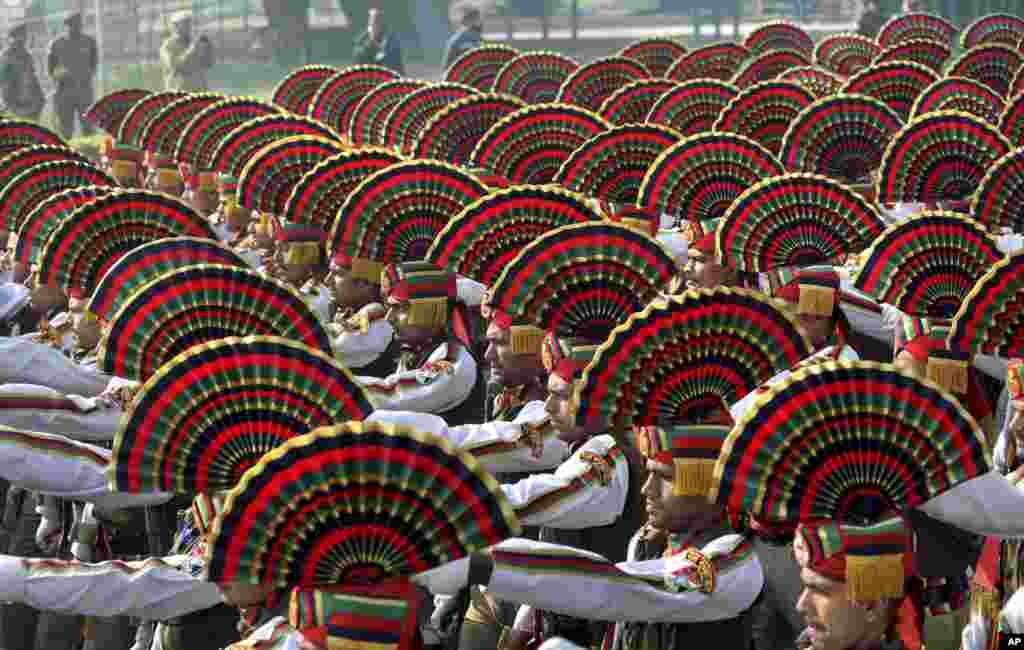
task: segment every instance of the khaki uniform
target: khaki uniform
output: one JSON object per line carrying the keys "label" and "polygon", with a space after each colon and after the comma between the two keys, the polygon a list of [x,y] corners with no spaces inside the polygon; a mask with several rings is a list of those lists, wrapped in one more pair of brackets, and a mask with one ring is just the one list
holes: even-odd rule
{"label": "khaki uniform", "polygon": [[207,38],[201,37],[188,41],[182,40],[175,35],[164,41],[161,50],[161,61],[164,71],[165,89],[192,92],[200,92],[208,90],[208,72],[213,64],[213,46]]}
{"label": "khaki uniform", "polygon": [[47,64],[49,76],[56,82],[56,91],[54,97],[54,108],[58,118],[61,135],[66,139],[73,137],[76,118],[80,120],[82,134],[87,136],[92,134],[92,127],[80,117],[92,104],[94,100],[93,80],[98,64],[98,51],[96,41],[90,36],[81,33],[76,36],[66,34],[54,40],[50,45]]}

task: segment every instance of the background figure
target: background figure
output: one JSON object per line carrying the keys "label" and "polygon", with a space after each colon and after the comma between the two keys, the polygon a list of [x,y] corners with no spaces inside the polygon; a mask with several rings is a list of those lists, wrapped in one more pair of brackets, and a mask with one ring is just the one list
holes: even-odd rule
{"label": "background figure", "polygon": [[368,15],[368,24],[367,31],[358,38],[354,46],[353,59],[355,64],[372,64],[384,66],[402,75],[405,73],[402,59],[401,46],[398,38],[387,29],[382,10],[375,8],[370,8]]}
{"label": "background figure", "polygon": [[174,33],[163,43],[161,50],[161,62],[164,69],[165,90],[178,90],[190,92],[202,92],[208,90],[208,73],[214,62],[214,51],[212,42],[203,34],[193,41],[192,34],[192,14],[183,11],[174,15],[171,20]]}
{"label": "background figure", "polygon": [[53,41],[50,46],[47,65],[49,77],[55,82],[54,107],[62,137],[69,139],[73,138],[76,119],[80,121],[82,135],[89,136],[93,131],[92,126],[81,116],[94,102],[93,80],[98,66],[98,51],[95,39],[83,33],[83,18],[81,12],[75,12],[64,21],[68,31]]}
{"label": "background figure", "polygon": [[483,24],[480,10],[474,6],[466,5],[461,8],[460,14],[460,28],[449,39],[446,45],[442,65],[442,74],[464,53],[481,45]]}
{"label": "background figure", "polygon": [[27,35],[27,26],[23,24],[14,27],[9,31],[7,47],[0,56],[0,97],[6,110],[21,118],[38,121],[45,104],[45,97],[35,71],[33,59],[26,47]]}
{"label": "background figure", "polygon": [[861,13],[858,20],[858,26],[857,33],[867,38],[874,39],[876,38],[885,21],[883,17],[881,9],[877,0],[864,0]]}

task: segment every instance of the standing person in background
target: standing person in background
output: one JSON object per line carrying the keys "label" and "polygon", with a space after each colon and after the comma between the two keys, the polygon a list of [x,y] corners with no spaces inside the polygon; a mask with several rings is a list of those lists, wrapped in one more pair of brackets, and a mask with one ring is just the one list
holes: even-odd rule
{"label": "standing person in background", "polygon": [[902,9],[903,13],[926,12],[928,11],[928,4],[927,0],[903,0]]}
{"label": "standing person in background", "polygon": [[864,0],[858,22],[857,33],[869,39],[875,39],[879,32],[885,21],[882,14],[881,9],[877,0]]}
{"label": "standing person in background", "polygon": [[48,74],[55,84],[54,107],[62,137],[70,140],[74,134],[76,118],[80,120],[82,135],[89,136],[93,131],[92,126],[81,116],[94,102],[93,80],[98,66],[98,48],[94,38],[83,33],[83,18],[81,12],[74,12],[64,21],[68,31],[54,40],[50,45],[47,64]]}
{"label": "standing person in background", "polygon": [[353,53],[353,59],[355,64],[372,64],[384,66],[403,76],[405,72],[403,63],[400,43],[397,37],[388,31],[385,22],[382,11],[377,8],[370,8],[368,15],[367,31],[356,40]]}
{"label": "standing person in background", "polygon": [[0,56],[0,97],[6,110],[21,118],[38,121],[45,104],[45,97],[35,71],[33,59],[26,46],[27,36],[27,26],[22,24],[14,27],[9,31],[7,47]]}
{"label": "standing person in background", "polygon": [[460,28],[451,36],[446,44],[442,67],[442,75],[461,55],[470,50],[479,47],[482,43],[482,33],[483,25],[481,12],[476,6],[464,5],[461,9]]}
{"label": "standing person in background", "polygon": [[164,69],[165,90],[178,90],[192,92],[203,92],[209,89],[208,72],[214,63],[214,50],[211,41],[204,34],[193,41],[192,34],[192,15],[185,10],[174,15],[171,20],[174,33],[161,46],[161,62]]}

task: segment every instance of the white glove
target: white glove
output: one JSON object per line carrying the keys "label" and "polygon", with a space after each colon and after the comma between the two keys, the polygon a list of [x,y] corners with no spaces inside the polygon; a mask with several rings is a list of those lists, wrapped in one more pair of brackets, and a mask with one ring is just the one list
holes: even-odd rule
{"label": "white glove", "polygon": [[74,558],[83,562],[93,562],[95,544],[98,536],[99,522],[94,514],[94,506],[91,502],[84,506],[78,525],[76,539],[71,548],[71,552]]}
{"label": "white glove", "polygon": [[36,511],[42,518],[35,534],[35,541],[37,546],[44,555],[49,555],[56,552],[59,548],[62,532],[61,519],[56,497],[44,496],[42,504],[36,506]]}

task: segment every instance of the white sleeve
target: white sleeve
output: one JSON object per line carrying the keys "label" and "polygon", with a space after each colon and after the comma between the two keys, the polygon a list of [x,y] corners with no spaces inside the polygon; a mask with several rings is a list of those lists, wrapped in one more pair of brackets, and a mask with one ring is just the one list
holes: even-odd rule
{"label": "white sleeve", "polygon": [[527,404],[513,422],[498,421],[449,427],[442,418],[433,414],[391,411],[376,411],[368,419],[404,426],[432,434],[447,440],[454,446],[471,454],[489,473],[536,472],[553,470],[569,457],[569,446],[559,439],[551,426],[532,431],[528,426],[547,419],[543,402],[535,401]]}
{"label": "white sleeve", "polygon": [[[527,604],[535,608],[590,620],[622,622],[695,623],[734,618],[751,607],[764,586],[763,570],[750,544],[739,535],[726,535],[704,547],[700,552],[714,564],[714,586],[711,594],[687,587],[669,588],[671,576],[687,575],[694,570],[694,565],[680,555],[669,559],[614,564],[599,555],[569,547],[521,539],[507,540],[492,548],[493,570],[487,589],[496,599]],[[422,580],[427,574],[420,574],[416,581],[430,588],[438,583]]]}
{"label": "white sleeve", "polygon": [[943,522],[978,535],[1015,539],[1024,538],[1024,489],[1015,486],[995,469],[976,478],[965,481],[935,497],[918,507],[924,513]]}
{"label": "white sleeve", "polygon": [[386,319],[381,318],[372,322],[367,322],[367,331],[343,331],[333,340],[334,356],[347,367],[356,369],[365,367],[378,359],[389,348],[394,336],[394,329]]}
{"label": "white sleeve", "polygon": [[62,393],[93,397],[98,396],[105,388],[110,379],[109,375],[85,367],[71,360],[60,351],[49,346],[37,343],[22,337],[1,337],[0,342],[0,383],[31,384],[46,386]]}
{"label": "white sleeve", "polygon": [[216,584],[193,577],[172,565],[176,558],[153,559],[137,562],[114,561],[95,564],[67,561],[22,558],[0,555],[0,598],[5,601],[19,602],[37,609],[96,617],[129,616],[152,620],[169,619],[220,604],[224,601]]}
{"label": "white sleeve", "polygon": [[28,490],[67,499],[92,502],[105,511],[166,503],[174,496],[169,493],[155,493],[133,494],[111,491],[109,478],[111,452],[103,448],[71,440],[60,436],[11,430],[0,430],[0,477]]}
{"label": "white sleeve", "polygon": [[105,404],[95,398],[83,398],[77,395],[64,394],[47,386],[16,384],[0,384],[0,427],[6,427],[27,431],[40,432],[64,436],[75,440],[94,441],[112,441],[121,425],[122,412],[118,406]]}
{"label": "white sleeve", "polygon": [[554,473],[533,475],[514,484],[501,485],[522,525],[570,529],[580,529],[608,525],[615,522],[621,515],[625,506],[630,483],[629,465],[624,453],[611,436],[603,435],[591,440],[560,466]]}
{"label": "white sleeve", "polygon": [[436,349],[423,367],[415,370],[395,373],[384,379],[364,376],[356,377],[364,386],[371,401],[376,409],[433,413],[442,413],[460,406],[471,394],[477,379],[477,364],[468,351],[460,346],[456,361],[450,364],[444,360],[447,355],[447,344],[443,344]]}

